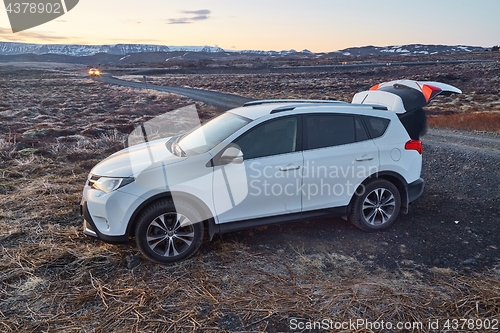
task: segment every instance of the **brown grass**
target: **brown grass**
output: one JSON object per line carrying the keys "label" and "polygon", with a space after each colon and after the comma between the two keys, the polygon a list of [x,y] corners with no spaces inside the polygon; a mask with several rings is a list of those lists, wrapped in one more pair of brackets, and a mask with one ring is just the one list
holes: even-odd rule
{"label": "brown grass", "polygon": [[[3,332],[61,331],[66,332],[196,332],[289,332],[289,323],[293,318],[305,321],[364,319],[391,322],[422,322],[424,326],[414,332],[431,332],[426,326],[429,320],[454,318],[493,319],[500,315],[500,292],[499,271],[473,276],[461,276],[449,271],[436,270],[424,279],[408,273],[402,275],[381,271],[371,275],[357,259],[333,253],[310,253],[304,249],[285,244],[283,251],[256,251],[241,243],[220,240],[204,245],[201,253],[189,260],[172,266],[162,266],[140,260],[133,245],[110,245],[84,237],[79,228],[81,220],[76,211],[84,173],[55,177],[70,170],[59,160],[44,177],[31,176],[36,168],[49,167],[49,160],[32,157],[15,162],[20,181],[20,191],[13,191],[10,198],[2,196],[2,207],[12,207],[12,212],[1,210],[0,235],[2,258],[0,262],[0,322]],[[360,328],[358,332],[368,331]]]}
{"label": "brown grass", "polygon": [[[350,255],[333,251],[311,252],[306,245],[290,244],[278,237],[276,248],[264,244],[246,245],[229,235],[204,243],[199,253],[189,260],[170,266],[161,266],[143,260],[134,244],[110,245],[82,235],[79,205],[83,184],[92,166],[106,156],[122,147],[126,129],[169,108],[192,102],[179,97],[107,86],[70,76],[71,87],[67,87],[66,77],[50,72],[16,72],[7,72],[0,84],[5,95],[0,121],[0,332],[290,332],[289,322],[294,318],[311,321],[362,319],[381,322],[420,321],[425,326],[413,332],[432,332],[427,326],[428,320],[457,318],[478,319],[498,319],[500,315],[500,269],[492,267],[489,271],[461,275],[450,269],[430,268],[422,273],[405,267],[403,271],[388,271],[372,261],[369,265]],[[218,110],[197,104],[203,114],[216,114]],[[33,129],[44,129],[32,136],[22,134]],[[248,231],[243,237],[250,237],[259,231]],[[69,124],[75,131],[64,134]],[[40,78],[44,79],[44,85],[36,85]],[[357,332],[370,331],[360,327]]]}
{"label": "brown grass", "polygon": [[500,112],[476,112],[472,113],[464,113],[438,116],[438,115],[428,117],[428,125],[430,126],[453,129],[464,130],[469,130],[493,132],[500,132]]}
{"label": "brown grass", "polygon": [[[44,216],[41,200],[35,200],[32,204],[43,213],[30,219],[1,224],[2,258],[0,262],[0,322],[3,332],[124,332],[288,332],[291,319],[314,322],[329,319],[339,322],[360,319],[389,322],[421,322],[423,326],[413,332],[432,332],[427,326],[429,321],[438,319],[443,323],[449,318],[494,319],[500,315],[500,284],[497,272],[468,277],[449,272],[435,272],[425,279],[382,272],[373,275],[363,269],[363,265],[351,259],[333,254],[310,254],[285,245],[286,251],[277,253],[256,252],[238,242],[216,241],[190,260],[171,266],[162,266],[140,260],[134,265],[129,264],[138,258],[134,246],[108,245],[83,236],[78,227],[79,219],[71,208],[54,215]],[[50,209],[68,207],[79,197],[75,187],[64,206],[49,203]],[[61,186],[51,184],[54,189],[44,194],[45,198],[56,199],[61,193]],[[360,327],[356,332],[369,332]],[[333,270],[324,269],[328,263]]]}

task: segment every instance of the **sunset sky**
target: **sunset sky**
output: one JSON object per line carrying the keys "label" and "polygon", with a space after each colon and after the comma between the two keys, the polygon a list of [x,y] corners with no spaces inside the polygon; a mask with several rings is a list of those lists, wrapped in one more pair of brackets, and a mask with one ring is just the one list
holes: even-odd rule
{"label": "sunset sky", "polygon": [[489,47],[500,44],[500,0],[285,0],[216,0],[212,1],[192,0],[177,1],[169,0],[80,0],[77,6],[66,14],[51,22],[17,33],[12,33],[5,8],[0,9],[0,41],[11,41],[37,43],[96,44],[138,43],[183,46],[219,46],[227,50],[269,50],[308,49],[314,52],[333,51],[353,46],[375,45],[380,46],[422,43],[427,44],[468,45]]}

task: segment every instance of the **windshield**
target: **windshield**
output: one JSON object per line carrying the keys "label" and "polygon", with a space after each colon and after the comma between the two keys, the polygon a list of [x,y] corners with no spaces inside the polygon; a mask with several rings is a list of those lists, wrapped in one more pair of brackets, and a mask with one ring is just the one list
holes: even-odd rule
{"label": "windshield", "polygon": [[205,153],[220,143],[232,134],[250,122],[251,120],[247,118],[227,112],[213,119],[200,127],[198,127],[192,131],[181,137],[176,146],[187,156]]}

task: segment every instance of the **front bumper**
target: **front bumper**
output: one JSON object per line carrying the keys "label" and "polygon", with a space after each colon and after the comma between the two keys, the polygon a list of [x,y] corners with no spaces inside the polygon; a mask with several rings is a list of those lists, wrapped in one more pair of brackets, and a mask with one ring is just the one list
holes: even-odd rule
{"label": "front bumper", "polygon": [[119,236],[112,236],[106,235],[100,232],[93,221],[88,209],[86,200],[82,200],[80,207],[80,214],[84,217],[83,224],[83,232],[85,235],[97,238],[109,243],[123,243],[128,242],[129,238],[127,235]]}

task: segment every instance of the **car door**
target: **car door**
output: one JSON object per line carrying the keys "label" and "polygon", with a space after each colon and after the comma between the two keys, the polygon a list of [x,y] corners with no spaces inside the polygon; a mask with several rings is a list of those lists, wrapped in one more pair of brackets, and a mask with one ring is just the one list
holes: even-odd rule
{"label": "car door", "polygon": [[353,194],[362,181],[372,174],[377,173],[379,166],[379,158],[378,149],[374,143],[368,136],[361,120],[358,116],[347,114],[333,114],[323,113],[306,115],[304,122],[304,160],[302,198],[302,211],[307,211],[325,208],[347,206]]}
{"label": "car door", "polygon": [[301,209],[301,194],[297,190],[302,184],[301,174],[303,163],[299,125],[299,116],[285,116],[270,120],[255,126],[236,139],[232,144],[242,151],[244,160],[242,164],[232,163],[224,165],[214,166],[213,194],[215,211],[217,215],[216,222],[221,223],[259,218],[264,218],[283,214],[300,213]]}

